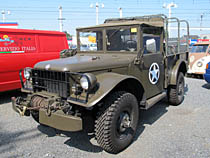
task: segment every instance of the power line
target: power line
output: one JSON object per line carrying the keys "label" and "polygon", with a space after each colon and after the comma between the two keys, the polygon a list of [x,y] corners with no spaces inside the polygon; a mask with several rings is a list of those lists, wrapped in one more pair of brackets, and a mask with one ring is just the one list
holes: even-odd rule
{"label": "power line", "polygon": [[[27,19],[23,18],[25,19],[21,18],[17,18],[15,19],[11,19],[9,20],[14,20],[14,21],[18,20],[25,21],[39,21],[39,20],[43,21],[41,20],[46,21],[44,20],[54,21],[58,19],[54,18],[41,18],[43,19],[37,18],[29,18]],[[84,21],[85,20],[86,21],[95,20],[95,17],[87,18],[89,19],[82,17],[83,18],[79,18],[75,17],[77,18],[66,19],[66,21],[71,21],[71,22],[76,20],[77,21],[82,21],[80,20]],[[189,21],[194,21],[198,22],[201,20],[191,19],[186,19]],[[103,19],[105,19],[104,17]]]}
{"label": "power line", "polygon": [[[55,7],[51,7],[47,6],[47,7],[40,6],[34,7],[36,6],[29,6],[31,7],[27,6],[2,6],[2,4],[0,8],[57,8]],[[124,1],[119,2],[113,1],[112,4],[119,5],[126,4],[126,6],[130,5],[134,5],[137,6],[135,5],[140,3],[135,3],[138,1],[134,0],[134,1],[129,0],[129,3]],[[71,1],[70,3],[74,5],[71,5],[75,7],[75,5],[82,6],[86,7],[89,2],[85,3],[83,2]],[[151,4],[151,3],[153,4],[159,4],[159,6],[162,6],[162,2],[161,2],[157,0],[151,1],[152,0],[148,1],[151,2],[148,4],[147,3],[143,5],[152,5]],[[200,1],[195,1],[194,4],[195,2],[202,3],[210,3],[210,1],[209,0],[205,1],[199,0]],[[65,8],[72,8],[67,6],[66,6]],[[40,0],[40,2],[44,2],[41,0]]]}
{"label": "power line", "polygon": [[[12,10],[10,11],[17,12],[22,12],[34,14],[32,13],[38,13],[42,14],[43,12],[46,13],[58,13],[58,11],[48,11],[44,10],[46,11],[36,10]],[[77,10],[73,11],[64,11],[62,12],[66,14],[71,13],[79,14],[84,13],[86,14],[87,13],[93,14],[93,12],[91,11],[82,11]],[[196,13],[195,12],[191,13],[183,12],[176,12],[178,13],[173,13],[173,15],[200,15],[200,12]],[[115,13],[117,14],[118,12],[116,8],[116,11],[101,11],[101,13],[111,14]],[[146,13],[143,11],[124,11],[124,13],[135,13],[133,14],[140,13]],[[210,14],[210,11],[209,12]]]}
{"label": "power line", "polygon": [[[26,9],[10,9],[10,10],[18,12],[59,12],[55,10],[56,9],[52,10],[42,10]],[[160,8],[147,8],[143,7],[145,8],[128,7],[122,7],[126,10],[130,9],[131,10],[138,9],[145,10],[149,11],[147,10],[159,10],[157,11],[162,10],[164,9]],[[175,9],[178,11],[187,11],[185,10],[192,11],[196,11],[194,10],[203,11],[209,11],[210,13],[210,10],[208,9],[201,9],[187,8],[189,9],[185,8],[187,9]],[[82,8],[72,8],[71,11],[67,10],[63,10],[63,12],[76,12],[74,11],[81,12],[79,11],[84,12],[80,9]],[[118,8],[104,8],[104,10],[111,10],[115,9],[115,10]]]}

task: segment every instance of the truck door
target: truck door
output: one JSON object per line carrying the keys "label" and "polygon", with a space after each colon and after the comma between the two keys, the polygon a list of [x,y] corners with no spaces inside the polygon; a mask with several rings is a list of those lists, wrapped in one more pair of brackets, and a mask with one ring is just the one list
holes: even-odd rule
{"label": "truck door", "polygon": [[153,27],[146,27],[142,29],[142,40],[141,44],[143,45],[143,52],[142,61],[140,65],[140,69],[142,70],[144,78],[143,83],[146,89],[150,89],[146,91],[146,98],[149,98],[154,96],[162,92],[163,91],[164,81],[164,60],[162,50],[163,52],[163,47],[161,46],[163,39],[162,30],[161,28]]}

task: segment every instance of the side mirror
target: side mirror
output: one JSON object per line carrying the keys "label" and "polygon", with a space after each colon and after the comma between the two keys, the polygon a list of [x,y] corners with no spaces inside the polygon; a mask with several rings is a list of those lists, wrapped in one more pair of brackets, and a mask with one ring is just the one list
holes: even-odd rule
{"label": "side mirror", "polygon": [[146,42],[146,48],[149,54],[150,53],[156,53],[156,43],[155,39],[148,39]]}

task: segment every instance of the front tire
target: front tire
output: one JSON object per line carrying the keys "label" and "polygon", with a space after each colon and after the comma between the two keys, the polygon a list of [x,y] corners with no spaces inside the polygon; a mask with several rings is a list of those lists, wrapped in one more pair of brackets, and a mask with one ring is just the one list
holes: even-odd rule
{"label": "front tire", "polygon": [[176,106],[182,103],[184,99],[184,84],[185,84],[184,80],[184,76],[182,72],[180,72],[178,78],[177,77],[177,82],[175,86],[170,86],[168,90],[168,99],[169,103]]}
{"label": "front tire", "polygon": [[31,115],[32,117],[36,122],[40,124],[39,119],[39,111],[31,111]]}
{"label": "front tire", "polygon": [[135,135],[138,123],[139,115],[139,110],[137,100],[135,96],[129,93],[125,92],[114,92],[113,94],[108,97],[103,108],[99,111],[98,117],[96,121],[95,127],[95,131],[96,139],[99,145],[106,151],[110,153],[116,154],[123,150],[128,146],[130,145]]}

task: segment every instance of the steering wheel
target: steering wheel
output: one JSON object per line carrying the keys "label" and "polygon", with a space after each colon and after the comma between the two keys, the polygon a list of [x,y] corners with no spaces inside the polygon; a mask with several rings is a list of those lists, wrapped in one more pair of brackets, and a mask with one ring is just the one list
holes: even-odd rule
{"label": "steering wheel", "polygon": [[135,51],[137,47],[137,42],[134,40],[129,40],[125,41],[125,49],[131,51]]}

